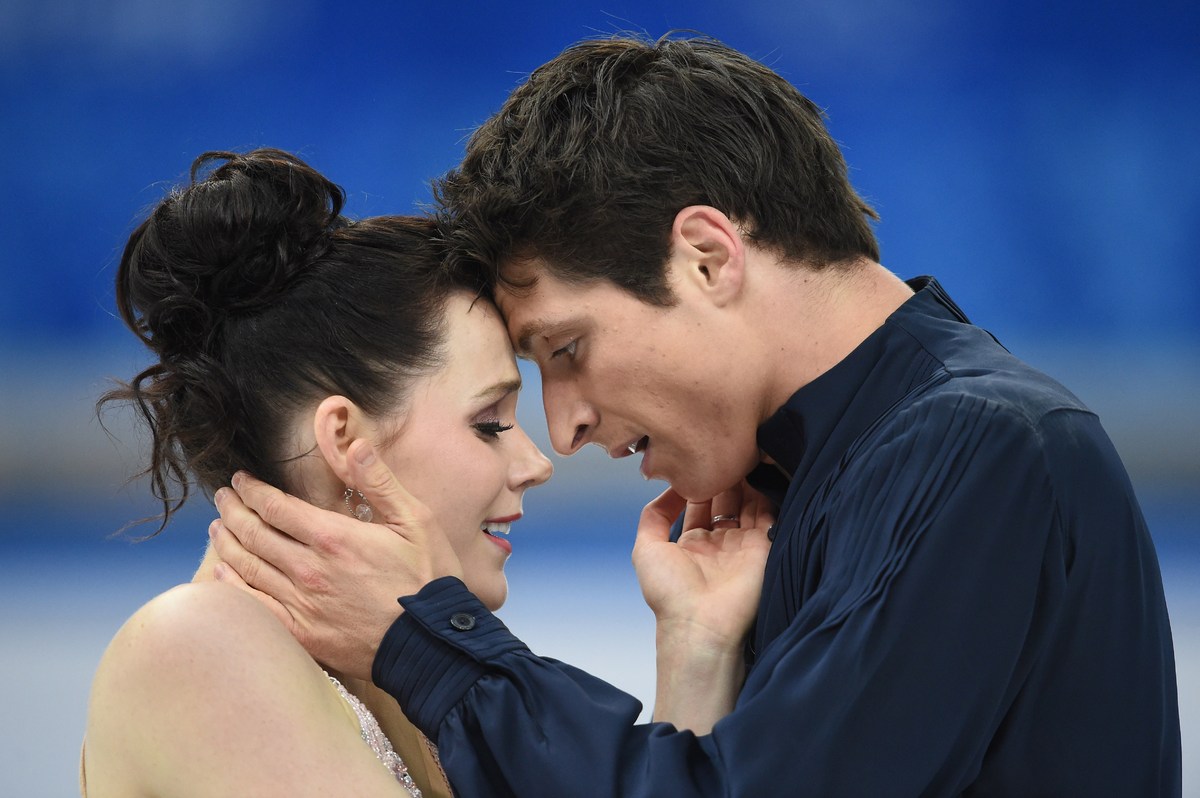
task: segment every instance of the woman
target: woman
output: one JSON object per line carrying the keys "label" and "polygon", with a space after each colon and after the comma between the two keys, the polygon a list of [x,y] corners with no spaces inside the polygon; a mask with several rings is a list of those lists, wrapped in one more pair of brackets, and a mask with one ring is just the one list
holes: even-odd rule
{"label": "woman", "polygon": [[[371,520],[371,507],[349,481],[348,452],[353,441],[365,437],[446,532],[468,587],[492,610],[508,595],[502,566],[512,550],[503,537],[521,516],[522,493],[550,477],[551,465],[513,420],[520,379],[501,319],[470,276],[446,271],[433,223],[418,218],[384,217],[352,222],[341,216],[341,189],[289,153],[263,149],[245,155],[212,152],[196,159],[189,188],[167,197],[131,236],[117,274],[117,302],[123,319],[157,357],[157,362],[102,400],[132,402],[151,433],[152,453],[147,472],[164,508],[163,526],[186,499],[189,477],[211,494],[241,468],[316,504]],[[365,681],[326,671],[300,647],[273,614],[248,594],[212,580],[215,559],[209,553],[192,580],[148,602],[122,627],[102,659],[93,685],[81,772],[81,788],[89,797],[153,795],[451,795],[433,746],[416,731],[390,697]]]}

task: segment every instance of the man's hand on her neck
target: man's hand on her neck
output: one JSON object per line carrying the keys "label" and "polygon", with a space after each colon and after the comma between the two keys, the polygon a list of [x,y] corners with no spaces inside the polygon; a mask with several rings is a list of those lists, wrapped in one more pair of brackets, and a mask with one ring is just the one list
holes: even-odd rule
{"label": "man's hand on her neck", "polygon": [[428,510],[402,488],[366,441],[352,444],[353,478],[373,508],[374,523],[365,523],[349,516],[317,508],[243,473],[234,477],[234,489],[221,489],[215,498],[222,518],[210,530],[214,547],[228,570],[218,569],[217,578],[253,592],[274,613],[316,660],[344,674],[369,681],[373,659],[384,634],[402,611],[397,598],[418,592],[426,583],[443,576],[462,576],[462,566]]}

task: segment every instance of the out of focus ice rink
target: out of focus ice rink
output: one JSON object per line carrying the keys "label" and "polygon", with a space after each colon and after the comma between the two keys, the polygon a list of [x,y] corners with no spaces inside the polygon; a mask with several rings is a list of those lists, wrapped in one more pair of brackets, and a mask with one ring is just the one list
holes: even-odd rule
{"label": "out of focus ice rink", "polygon": [[[130,230],[204,150],[273,146],[295,151],[346,189],[350,215],[414,212],[429,201],[428,181],[456,164],[467,136],[529,72],[577,39],[621,31],[696,30],[719,38],[777,70],[826,110],[856,187],[877,208],[884,265],[903,276],[935,274],[966,312],[1023,358],[1058,378],[1097,411],[1130,469],[1158,547],[1175,638],[1185,753],[1185,794],[1200,796],[1200,278],[1195,262],[1200,245],[1200,52],[1200,5],[1169,0],[1115,2],[825,0],[607,0],[603,3],[331,3],[320,0],[1,0],[0,22],[0,798],[72,796],[90,678],[109,637],[144,600],[191,575],[212,513],[199,502],[159,538],[136,546],[105,536],[153,507],[122,479],[138,468],[139,439],[124,416],[109,417],[111,441],[93,417],[92,404],[110,376],[130,377],[146,360],[113,313],[112,283],[121,248]],[[628,557],[639,507],[662,486],[640,482],[631,461],[610,463],[596,450],[556,464],[555,479],[526,497],[527,517],[514,530],[506,622],[538,652],[583,666],[650,703],[653,689],[653,621],[642,605]],[[535,376],[528,372],[521,420],[548,452]]]}

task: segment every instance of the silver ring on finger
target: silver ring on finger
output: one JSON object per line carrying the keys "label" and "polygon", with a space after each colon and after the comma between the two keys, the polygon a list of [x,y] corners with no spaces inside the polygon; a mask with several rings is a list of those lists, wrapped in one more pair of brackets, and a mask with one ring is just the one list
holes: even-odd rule
{"label": "silver ring on finger", "polygon": [[728,522],[739,523],[739,516],[735,514],[722,514],[720,515],[716,515],[711,518],[710,526],[715,525],[720,522]]}

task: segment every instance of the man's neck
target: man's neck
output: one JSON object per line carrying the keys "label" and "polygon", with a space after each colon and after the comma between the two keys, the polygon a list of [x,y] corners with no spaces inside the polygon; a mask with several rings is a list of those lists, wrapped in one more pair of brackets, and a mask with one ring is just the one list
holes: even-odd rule
{"label": "man's neck", "polygon": [[913,295],[913,289],[878,263],[864,260],[851,265],[828,267],[820,271],[794,264],[765,263],[756,271],[762,278],[758,285],[757,298],[762,314],[760,318],[777,320],[765,345],[769,347],[774,377],[768,385],[767,407],[770,413],[784,404],[791,395],[838,364],[884,323],[886,319]]}

